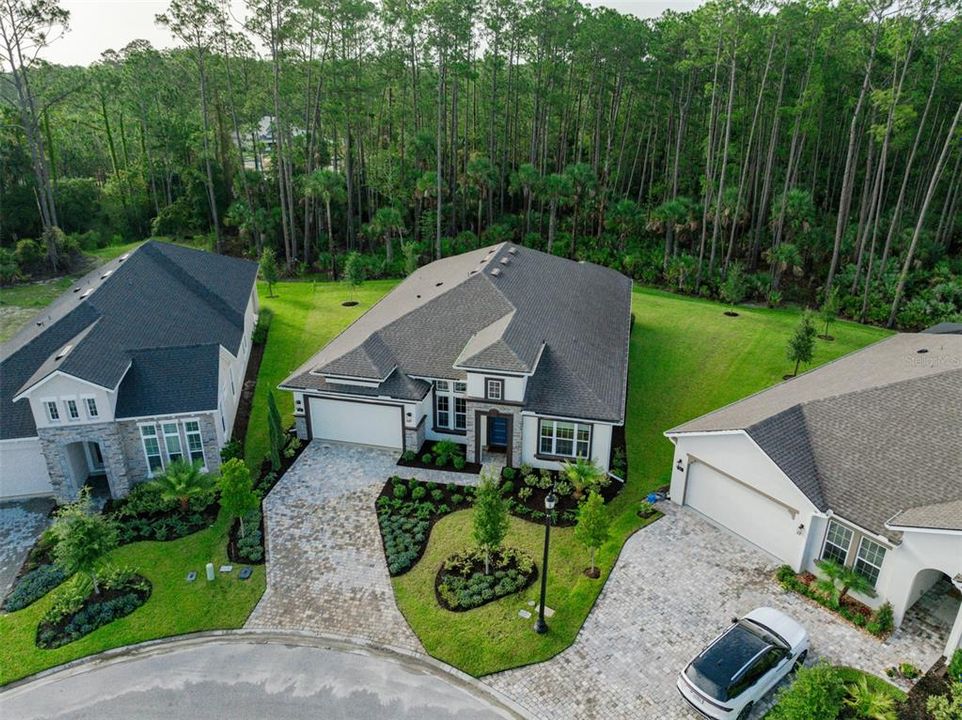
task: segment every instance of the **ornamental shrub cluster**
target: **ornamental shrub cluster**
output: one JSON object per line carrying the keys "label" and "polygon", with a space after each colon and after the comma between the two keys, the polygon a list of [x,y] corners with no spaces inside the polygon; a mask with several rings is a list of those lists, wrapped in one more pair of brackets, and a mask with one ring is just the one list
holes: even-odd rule
{"label": "ornamental shrub cluster", "polygon": [[207,492],[190,499],[187,513],[181,512],[178,501],[163,498],[160,489],[152,483],[141,483],[134,486],[125,498],[117,502],[109,512],[109,517],[117,522],[120,545],[145,540],[156,540],[161,541],[177,539],[206,528],[209,523],[204,513],[216,499],[216,491],[212,488]]}
{"label": "ornamental shrub cluster", "polygon": [[63,582],[66,578],[65,574],[56,564],[44,564],[23,575],[3,602],[2,609],[7,612],[13,612],[23,609],[44,596]]}
{"label": "ornamental shrub cluster", "polygon": [[400,575],[409,569],[419,557],[421,548],[426,540],[430,525],[429,520],[401,515],[393,515],[387,512],[381,512],[378,517],[386,554],[389,572],[391,576]]}
{"label": "ornamental shrub cluster", "polygon": [[91,581],[85,576],[77,575],[59,595],[54,603],[42,618],[37,630],[36,643],[40,648],[51,649],[60,647],[89,634],[99,628],[131,613],[146,602],[150,595],[150,582],[129,568],[112,567],[100,573],[101,593],[94,596]]}
{"label": "ornamental shrub cluster", "polygon": [[513,548],[507,548],[491,553],[492,573],[484,574],[484,556],[482,551],[478,550],[451,556],[444,563],[437,589],[442,605],[451,610],[468,610],[517,592],[527,586],[536,573],[534,562],[526,553]]}
{"label": "ornamental shrub cluster", "polygon": [[783,587],[798,593],[813,600],[828,609],[840,615],[858,627],[863,628],[878,637],[887,637],[894,628],[894,620],[893,609],[890,603],[886,602],[879,606],[872,614],[871,618],[866,619],[865,615],[851,609],[844,604],[840,605],[834,602],[832,598],[828,596],[802,581],[791,567],[787,565],[781,565],[776,571],[776,578]]}
{"label": "ornamental shrub cluster", "polygon": [[244,516],[243,521],[246,534],[237,537],[237,553],[241,560],[252,563],[261,563],[264,557],[263,536],[261,529],[261,511],[257,509]]}

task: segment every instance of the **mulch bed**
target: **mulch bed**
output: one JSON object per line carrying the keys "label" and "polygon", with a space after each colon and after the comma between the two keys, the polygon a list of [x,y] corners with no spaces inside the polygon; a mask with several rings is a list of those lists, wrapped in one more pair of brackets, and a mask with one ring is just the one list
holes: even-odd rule
{"label": "mulch bed", "polygon": [[933,716],[926,709],[927,700],[931,697],[949,694],[950,684],[944,659],[940,658],[913,686],[909,691],[907,700],[899,705],[897,711],[899,720],[932,720]]}
{"label": "mulch bed", "polygon": [[482,467],[479,463],[466,462],[462,469],[457,469],[450,463],[443,466],[438,466],[433,463],[423,463],[420,458],[426,453],[431,454],[434,458],[434,447],[437,443],[431,440],[426,440],[418,451],[413,461],[407,461],[400,457],[396,465],[403,467],[431,470],[458,472],[476,475],[480,473]]}
{"label": "mulch bed", "polygon": [[[536,564],[532,569],[524,584],[508,593],[500,595],[496,594],[491,598],[484,601],[479,605],[468,607],[452,607],[445,601],[440,592],[441,585],[448,574],[461,575],[458,571],[446,571],[443,563],[435,578],[435,596],[438,603],[443,609],[453,612],[465,612],[477,609],[502,598],[520,593],[528,588],[537,580],[539,573]],[[483,560],[472,564],[470,574],[483,573],[485,568]],[[503,570],[518,569],[516,561],[512,560]],[[492,553],[491,570],[491,577],[494,578],[494,556],[498,553],[496,551]]]}
{"label": "mulch bed", "polygon": [[[431,502],[436,507],[443,504],[448,506],[449,510],[445,513],[436,512],[425,518],[429,522],[424,540],[421,544],[416,557],[407,569],[391,575],[394,577],[402,575],[414,567],[421,560],[428,544],[433,527],[442,517],[453,512],[471,507],[473,502],[473,495],[469,497],[468,492],[473,492],[473,488],[469,489],[455,484],[447,484],[437,483],[436,488],[445,492],[441,501],[435,501],[431,496],[430,492],[419,502]],[[379,519],[382,511],[395,516],[398,511],[382,510],[378,501],[382,496],[394,500],[393,487],[394,478],[390,478],[385,483],[375,502],[375,511]],[[381,533],[382,547],[386,564],[390,567],[390,561],[384,543],[383,533]],[[456,504],[451,500],[451,496],[456,494],[463,495],[463,500]],[[397,478],[408,485],[411,479]],[[427,486],[427,482],[418,481],[419,485]],[[409,493],[404,501],[411,502]],[[412,517],[410,514],[403,517]],[[381,528],[379,522],[379,533]]]}
{"label": "mulch bed", "polygon": [[236,413],[231,438],[242,439],[246,437],[250,418],[258,373],[266,348],[266,338],[264,343],[252,343],[251,351],[242,385],[242,390]]}
{"label": "mulch bed", "polygon": [[[300,442],[300,444],[288,458],[285,452],[281,453],[280,464],[280,468],[274,473],[274,477],[268,481],[268,475],[273,472],[271,468],[271,462],[269,457],[265,457],[260,466],[258,478],[254,483],[256,491],[260,492],[262,498],[266,498],[268,494],[280,479],[290,468],[296,461],[307,446],[307,442]],[[292,434],[288,434],[288,440],[285,447],[286,449],[296,436]]]}
{"label": "mulch bed", "polygon": [[[528,521],[541,522],[545,511],[545,499],[551,490],[533,486],[531,487],[532,493],[527,499],[523,500],[517,494],[522,488],[527,487],[518,469],[511,481],[514,485],[514,490],[507,496],[515,502],[510,510],[511,514]],[[587,492],[579,499],[574,497],[573,493],[567,496],[559,497],[554,510],[552,524],[557,527],[569,527],[576,524],[576,518],[572,514],[577,512],[580,500],[587,496]],[[625,484],[611,478],[607,485],[600,488],[600,492],[606,505],[620,493]],[[566,479],[563,475],[556,471],[550,471],[554,482]],[[532,517],[529,513],[542,513]],[[518,510],[525,507],[527,512]],[[540,474],[540,469],[534,473]],[[502,482],[505,481],[502,474]]]}
{"label": "mulch bed", "polygon": [[[237,543],[240,536],[240,523],[239,519],[235,518],[231,525],[228,537],[227,552],[229,560],[234,563],[238,563],[254,565],[263,565],[266,561],[266,549],[264,545],[265,536],[264,515],[262,511],[260,514],[260,522],[257,529],[261,532],[261,547],[264,552],[261,560],[257,561],[243,557],[239,554]],[[247,533],[252,533],[255,529],[248,525],[245,529]]]}
{"label": "mulch bed", "polygon": [[[846,594],[846,596],[842,598],[839,604],[855,614],[863,615],[867,622],[873,617],[873,611],[870,607]],[[818,579],[815,575],[809,572],[804,572],[798,575],[798,579],[807,586],[811,587]],[[844,619],[844,616],[838,615]]]}
{"label": "mulch bed", "polygon": [[[59,619],[56,623],[46,623],[42,622],[37,626],[36,645],[43,649],[53,649],[73,642],[93,632],[103,626],[128,615],[143,605],[150,597],[152,590],[149,580],[139,575],[135,579],[146,583],[146,589],[130,587],[108,590],[104,589],[97,595],[91,594],[84,602],[83,606],[76,612]],[[107,623],[84,626],[84,633],[68,639],[63,637],[63,633],[72,620],[81,613],[94,607],[130,594],[136,598],[136,605],[126,612],[114,615]],[[41,637],[51,631],[53,632],[53,640],[47,643],[41,642]]]}

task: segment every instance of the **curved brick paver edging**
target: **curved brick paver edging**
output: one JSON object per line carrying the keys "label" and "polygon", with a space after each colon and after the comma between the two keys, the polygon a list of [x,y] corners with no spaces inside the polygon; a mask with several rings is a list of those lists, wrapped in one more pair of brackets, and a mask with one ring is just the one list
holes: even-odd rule
{"label": "curved brick paver edging", "polygon": [[523,720],[535,720],[508,697],[480,681],[428,656],[396,647],[382,646],[362,639],[302,632],[282,632],[244,629],[238,630],[209,631],[148,641],[107,651],[48,669],[0,688],[0,696],[11,695],[36,683],[50,684],[65,678],[94,671],[105,666],[150,656],[165,654],[212,642],[225,642],[255,644],[274,644],[315,648],[351,653],[367,654],[395,661],[409,669],[430,674],[466,691],[493,706]]}
{"label": "curved brick paver edging", "polygon": [[[798,595],[781,589],[772,576],[778,562],[757,548],[715,526],[693,510],[660,503],[666,517],[634,534],[625,544],[618,561],[575,643],[556,657],[540,664],[494,674],[482,680],[526,707],[542,709],[545,718],[610,719],[647,717],[679,720],[693,717],[675,689],[676,678],[687,662],[724,628],[731,617],[763,605],[780,609],[804,624],[812,638],[812,659],[823,658],[835,664],[852,666],[883,677],[886,668],[906,660],[926,669],[941,655],[941,645],[897,631],[884,643]],[[762,707],[753,716],[762,717],[766,708]]]}
{"label": "curved brick paver edging", "polygon": [[373,447],[312,441],[263,502],[267,545],[267,589],[248,621],[247,628],[313,632],[362,638],[377,644],[421,653],[425,650],[397,608],[384,559],[374,504],[386,479],[394,474],[442,483],[477,484],[478,476],[462,473],[397,467],[397,453]]}

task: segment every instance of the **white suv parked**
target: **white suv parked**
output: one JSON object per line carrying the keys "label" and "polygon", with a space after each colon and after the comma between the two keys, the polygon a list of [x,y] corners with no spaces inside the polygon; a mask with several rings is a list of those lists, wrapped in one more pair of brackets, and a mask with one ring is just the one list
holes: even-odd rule
{"label": "white suv parked", "polygon": [[753,610],[743,618],[733,620],[732,625],[717,637],[695,658],[686,667],[677,681],[678,690],[691,707],[702,716],[716,720],[747,720],[757,702],[785,676],[803,664],[808,652],[809,638],[807,631],[797,622],[778,610],[764,607]]}

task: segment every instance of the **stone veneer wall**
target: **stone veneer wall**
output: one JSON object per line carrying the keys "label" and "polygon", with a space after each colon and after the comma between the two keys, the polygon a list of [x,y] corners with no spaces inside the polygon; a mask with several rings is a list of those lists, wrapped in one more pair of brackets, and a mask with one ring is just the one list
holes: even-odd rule
{"label": "stone veneer wall", "polygon": [[405,435],[404,441],[405,445],[405,450],[410,450],[416,453],[419,451],[425,440],[425,436],[427,421],[426,415],[416,429],[410,429],[406,427],[404,431]]}
{"label": "stone veneer wall", "polygon": [[[208,473],[214,473],[220,470],[221,461],[216,422],[214,413],[195,414],[164,416],[155,418],[123,420],[117,423],[122,440],[126,457],[130,485],[148,480],[148,470],[140,435],[139,425],[147,422],[159,425],[166,421],[182,421],[186,419],[195,419],[199,421]],[[164,453],[166,450],[162,432],[158,428],[158,441]]]}
{"label": "stone veneer wall", "polygon": [[294,425],[297,436],[301,441],[308,441],[307,424],[307,420],[305,415],[294,415]]}
{"label": "stone veneer wall", "polygon": [[68,502],[76,499],[80,488],[76,487],[72,479],[66,449],[68,445],[77,442],[95,442],[99,444],[111,493],[116,497],[121,497],[129,491],[130,479],[124,441],[116,423],[98,423],[94,424],[66,424],[59,426],[38,428],[38,435],[55,496],[58,502]]}
{"label": "stone veneer wall", "polygon": [[[512,464],[516,466],[521,464],[522,450],[522,422],[521,407],[481,401],[474,401],[468,400],[466,404],[467,418],[466,437],[468,462],[479,462],[475,452],[476,446],[476,433],[475,420],[476,410],[485,413],[493,409],[503,416],[512,416]],[[482,438],[482,448],[486,439]]]}

